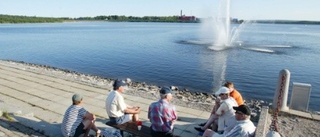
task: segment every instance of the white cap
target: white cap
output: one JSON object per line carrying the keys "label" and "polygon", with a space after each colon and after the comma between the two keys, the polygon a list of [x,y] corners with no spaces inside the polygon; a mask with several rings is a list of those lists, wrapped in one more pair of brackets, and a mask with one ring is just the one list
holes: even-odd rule
{"label": "white cap", "polygon": [[222,87],[214,94],[217,96],[221,94],[226,94],[230,93],[230,89],[226,87]]}

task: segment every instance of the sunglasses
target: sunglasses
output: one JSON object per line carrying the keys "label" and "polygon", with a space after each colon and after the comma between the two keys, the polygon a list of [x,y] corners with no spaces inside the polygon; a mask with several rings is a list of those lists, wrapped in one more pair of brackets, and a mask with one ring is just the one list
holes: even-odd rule
{"label": "sunglasses", "polygon": [[228,95],[226,94],[219,94],[219,96]]}
{"label": "sunglasses", "polygon": [[236,111],[235,114],[243,115],[245,113],[239,112],[241,111]]}

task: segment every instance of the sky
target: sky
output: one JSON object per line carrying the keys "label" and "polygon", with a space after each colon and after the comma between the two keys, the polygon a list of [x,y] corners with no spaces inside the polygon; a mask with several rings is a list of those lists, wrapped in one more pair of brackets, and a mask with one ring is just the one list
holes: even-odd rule
{"label": "sky", "polygon": [[[136,16],[140,17],[147,16],[169,16],[180,15],[180,10],[185,15],[195,16],[201,18],[214,17],[217,13],[219,9],[219,0],[0,0],[0,14],[15,15],[50,17],[92,17],[102,15],[115,15]],[[297,20],[320,21],[320,0],[231,0],[230,9],[230,16],[234,18],[249,20]]]}

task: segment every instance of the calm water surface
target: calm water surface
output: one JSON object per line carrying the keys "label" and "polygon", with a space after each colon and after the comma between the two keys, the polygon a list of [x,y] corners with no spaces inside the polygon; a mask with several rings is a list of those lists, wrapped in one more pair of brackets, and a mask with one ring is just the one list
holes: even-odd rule
{"label": "calm water surface", "polygon": [[[291,73],[290,92],[292,82],[310,83],[312,85],[310,109],[319,111],[320,95],[320,66],[318,62],[320,51],[320,25],[290,25],[268,24],[248,24],[241,32],[234,47],[223,51],[211,51],[206,44],[197,44],[203,40],[203,27],[199,24],[165,23],[120,23],[98,22],[78,22],[74,23],[22,24],[0,24],[0,59],[7,59],[39,64],[43,64],[88,74],[111,78],[124,78],[128,77],[136,81],[159,85],[174,85],[194,91],[212,93],[214,88],[224,80],[234,81],[236,87],[243,95],[247,99],[255,98],[269,101],[273,98],[277,83],[278,74],[281,69],[289,69]],[[214,34],[205,34],[209,38]],[[291,96],[289,91],[289,101]]]}

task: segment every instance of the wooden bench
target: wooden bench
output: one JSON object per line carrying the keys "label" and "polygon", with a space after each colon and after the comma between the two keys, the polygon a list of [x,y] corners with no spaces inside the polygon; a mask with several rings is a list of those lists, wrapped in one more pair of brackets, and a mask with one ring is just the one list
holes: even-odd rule
{"label": "wooden bench", "polygon": [[107,124],[106,125],[113,127],[120,130],[121,135],[123,136],[123,131],[127,132],[135,136],[144,137],[151,137],[151,134],[150,127],[143,125],[141,126],[141,130],[138,130],[137,124],[136,123],[131,121],[123,124],[119,125],[114,124],[109,121],[105,123]]}

